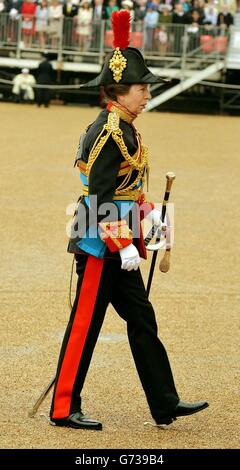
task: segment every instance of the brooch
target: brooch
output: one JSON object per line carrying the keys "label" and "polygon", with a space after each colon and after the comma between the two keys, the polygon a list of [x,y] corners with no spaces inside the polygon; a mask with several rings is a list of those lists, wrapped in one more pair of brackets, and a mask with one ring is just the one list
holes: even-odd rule
{"label": "brooch", "polygon": [[126,68],[127,64],[127,59],[122,55],[121,50],[117,47],[114,52],[113,57],[110,59],[109,64],[109,69],[113,72],[113,76],[114,80],[118,83],[121,79],[123,70]]}

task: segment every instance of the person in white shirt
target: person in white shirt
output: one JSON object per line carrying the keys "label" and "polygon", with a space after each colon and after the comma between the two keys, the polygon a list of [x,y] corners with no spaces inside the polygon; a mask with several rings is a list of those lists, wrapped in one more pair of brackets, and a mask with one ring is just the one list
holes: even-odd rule
{"label": "person in white shirt", "polygon": [[13,87],[12,91],[15,96],[15,101],[20,102],[29,102],[33,101],[35,96],[34,93],[33,87],[36,82],[35,77],[31,74],[29,73],[29,69],[27,68],[23,68],[20,74],[17,74],[14,78],[13,83]]}

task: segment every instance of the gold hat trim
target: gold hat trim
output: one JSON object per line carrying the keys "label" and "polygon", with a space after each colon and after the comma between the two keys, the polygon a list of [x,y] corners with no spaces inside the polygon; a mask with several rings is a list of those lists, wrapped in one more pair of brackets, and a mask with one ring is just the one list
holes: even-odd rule
{"label": "gold hat trim", "polygon": [[115,50],[113,55],[109,62],[109,68],[113,73],[113,79],[118,83],[122,78],[122,73],[125,68],[126,68],[127,64],[127,60],[123,55],[121,52],[121,51],[118,46]]}

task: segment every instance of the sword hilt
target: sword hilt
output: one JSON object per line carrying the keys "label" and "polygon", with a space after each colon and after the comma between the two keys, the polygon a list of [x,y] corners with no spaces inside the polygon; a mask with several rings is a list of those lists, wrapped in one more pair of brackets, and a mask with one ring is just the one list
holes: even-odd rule
{"label": "sword hilt", "polygon": [[161,261],[160,260],[159,268],[161,272],[165,273],[169,271],[170,267],[170,258],[171,248],[167,248]]}

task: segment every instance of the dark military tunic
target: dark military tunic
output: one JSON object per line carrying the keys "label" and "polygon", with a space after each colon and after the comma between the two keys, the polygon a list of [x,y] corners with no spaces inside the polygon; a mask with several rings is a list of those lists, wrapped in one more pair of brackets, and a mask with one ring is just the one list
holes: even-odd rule
{"label": "dark military tunic", "polygon": [[[132,116],[110,104],[107,109],[101,112],[96,120],[88,129],[81,143],[79,152],[77,156],[77,163],[79,167],[84,188],[83,195],[80,199],[72,225],[72,232],[69,244],[68,251],[74,253],[86,252],[100,258],[113,256],[108,247],[100,238],[98,224],[103,219],[110,221],[127,219],[127,224],[133,232],[134,242],[139,250],[141,256],[145,258],[146,254],[142,238],[141,228],[138,220],[152,210],[153,206],[144,202],[143,185],[148,169],[147,151],[141,142],[141,138],[132,123]],[[97,156],[91,160],[96,142],[100,135],[100,150]],[[108,205],[112,205],[113,210],[108,214]],[[94,196],[97,200],[93,198],[92,205],[89,200]],[[105,136],[109,137],[104,141]],[[139,210],[141,207],[141,215]]]}

